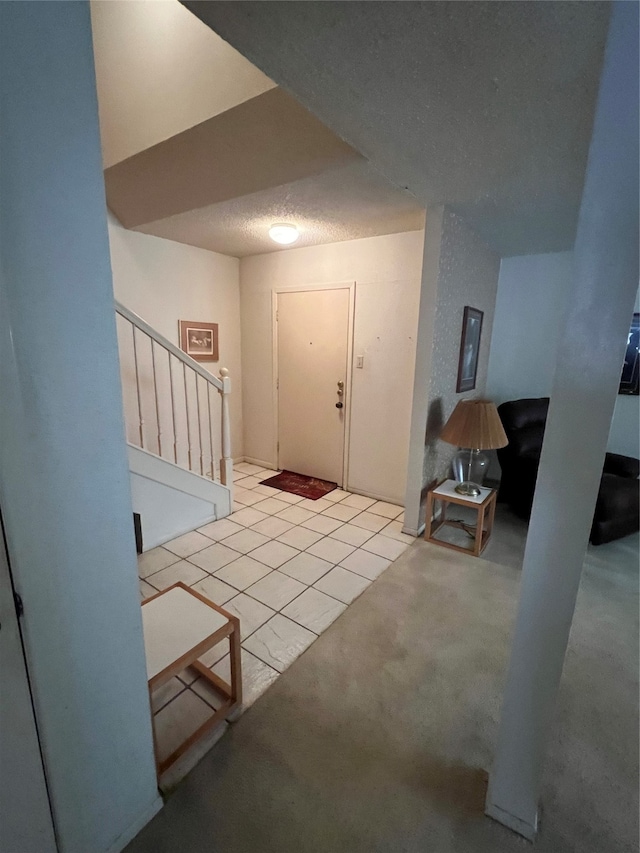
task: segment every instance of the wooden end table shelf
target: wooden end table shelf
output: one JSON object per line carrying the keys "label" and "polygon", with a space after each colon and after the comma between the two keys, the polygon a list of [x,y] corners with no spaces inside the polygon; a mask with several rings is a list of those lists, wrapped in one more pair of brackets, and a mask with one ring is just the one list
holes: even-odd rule
{"label": "wooden end table shelf", "polygon": [[[179,582],[142,602],[143,628],[150,698],[153,691],[190,666],[222,696],[223,704],[199,728],[165,759],[160,761],[154,723],[154,742],[158,778],[199,739],[239,708],[242,703],[240,624],[237,618],[181,582]],[[198,660],[209,650],[226,638],[229,640],[231,683],[227,683]]]}
{"label": "wooden end table shelf", "polygon": [[[429,490],[427,496],[424,540],[455,550],[479,556],[485,549],[491,536],[494,521],[497,493],[495,489],[481,488],[481,494],[476,498],[459,494],[455,491],[456,481],[452,480],[444,480],[435,487]],[[477,512],[477,519],[475,535],[472,546],[468,548],[436,538],[436,534],[446,525],[461,527],[459,523],[447,519],[446,513],[449,503],[473,509]],[[439,518],[434,518],[435,503],[439,501],[442,505]]]}

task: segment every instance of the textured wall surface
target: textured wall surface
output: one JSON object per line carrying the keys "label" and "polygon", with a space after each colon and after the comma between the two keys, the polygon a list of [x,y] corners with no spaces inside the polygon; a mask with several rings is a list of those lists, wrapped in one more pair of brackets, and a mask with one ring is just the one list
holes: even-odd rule
{"label": "textured wall surface", "polygon": [[[437,287],[436,308],[429,401],[423,470],[423,486],[430,484],[433,479],[445,476],[456,448],[438,439],[443,425],[460,399],[482,398],[486,387],[489,354],[500,263],[500,258],[457,216],[446,209],[443,215],[441,245]],[[463,312],[467,304],[484,312],[477,376],[476,389],[465,393],[456,393],[456,387]]]}

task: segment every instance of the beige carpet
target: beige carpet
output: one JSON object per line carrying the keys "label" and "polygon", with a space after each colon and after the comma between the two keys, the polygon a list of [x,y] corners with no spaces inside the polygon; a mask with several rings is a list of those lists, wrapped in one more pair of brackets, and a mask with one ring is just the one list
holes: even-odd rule
{"label": "beige carpet", "polygon": [[[503,681],[519,579],[519,569],[488,563],[419,541],[382,575],[229,731],[169,800],[163,810],[128,848],[129,853],[201,853],[505,853],[531,849],[528,843],[482,815],[487,775],[497,730]],[[638,599],[636,542],[615,566],[603,550],[585,569],[544,777],[541,828],[535,848],[540,853],[630,853],[638,850],[638,719]]]}

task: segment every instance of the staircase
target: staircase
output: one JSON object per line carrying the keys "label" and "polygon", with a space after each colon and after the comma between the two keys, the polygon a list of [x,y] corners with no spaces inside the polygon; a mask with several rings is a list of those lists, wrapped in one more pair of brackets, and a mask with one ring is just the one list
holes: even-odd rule
{"label": "staircase", "polygon": [[147,550],[202,525],[230,514],[232,507],[233,468],[230,442],[229,397],[231,382],[226,369],[221,369],[219,377],[215,376],[125,306],[117,302],[115,306],[132,495],[134,512],[141,515],[143,549]]}

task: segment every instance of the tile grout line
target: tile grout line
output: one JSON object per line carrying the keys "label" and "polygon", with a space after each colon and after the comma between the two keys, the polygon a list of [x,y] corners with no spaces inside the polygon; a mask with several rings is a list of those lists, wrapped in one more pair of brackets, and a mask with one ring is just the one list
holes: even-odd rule
{"label": "tile grout line", "polygon": [[[323,557],[319,557],[315,554],[309,552],[309,548],[313,548],[313,546],[318,544],[321,540],[331,538],[330,534],[326,534],[302,550],[291,545],[285,545],[287,544],[276,539],[270,539],[269,542],[264,542],[260,545],[258,545],[250,551],[243,552],[239,550],[235,552],[238,556],[216,569],[212,572],[197,565],[197,563],[192,563],[188,557],[184,557],[176,562],[142,578],[138,575],[138,580],[142,581],[143,580],[155,589],[159,589],[153,583],[151,579],[156,575],[176,565],[180,562],[186,562],[203,572],[209,577],[215,578],[223,583],[225,583],[229,586],[234,586],[229,582],[217,577],[217,573],[230,566],[242,557],[249,557],[252,553],[270,542],[277,542],[289,548],[293,548],[293,550],[298,552],[295,556],[275,567],[263,562],[258,556],[252,557],[250,558],[271,571],[277,571],[289,562],[302,554],[309,553],[310,556],[315,557],[320,560],[325,560],[325,562],[330,562]],[[367,542],[375,536],[383,536],[382,532],[374,533],[360,545],[352,545],[346,542],[341,544],[349,545],[353,550],[338,562],[333,564],[332,568],[339,566],[347,571],[351,571],[355,574],[359,574],[346,566],[342,566],[342,563],[349,557],[357,551],[362,551],[366,554],[370,554],[383,560],[389,560],[391,563],[399,557],[388,557],[383,554],[379,554],[374,551],[370,551],[366,548],[364,546]],[[200,578],[199,580],[195,581],[188,586],[193,586],[198,583],[200,583],[206,578]],[[213,544],[223,545],[224,540],[220,540],[217,542],[213,540]],[[402,540],[397,539],[393,539],[390,537],[386,537],[393,542],[402,542]],[[335,542],[342,542],[342,539],[334,539]],[[405,548],[409,546],[410,543],[402,543],[405,544]],[[224,547],[233,550],[233,548],[229,548],[226,544]],[[230,535],[234,536],[237,534],[232,534]],[[201,552],[193,552],[197,554]],[[297,578],[293,578],[294,580],[298,580]],[[304,583],[304,581],[300,581],[300,583]],[[339,528],[335,529],[339,531]],[[330,570],[327,570],[326,574]],[[267,578],[267,575],[263,576]],[[365,577],[363,574],[361,577]],[[262,578],[258,579],[262,581]],[[254,582],[258,584],[258,581]],[[233,588],[237,590],[237,587]],[[242,593],[244,590],[240,590]]]}
{"label": "tile grout line", "polygon": [[[285,615],[283,614],[282,614],[282,610],[287,607],[292,603],[302,596],[304,593],[310,589],[314,588],[313,585],[309,585],[303,584],[305,585],[305,589],[297,594],[279,610],[275,611],[276,614],[278,614]],[[315,590],[318,592],[322,592],[323,595],[325,595],[340,604],[344,604],[345,606],[349,606],[345,604],[347,603],[341,601],[328,593],[325,593],[320,590]],[[251,596],[246,590],[244,594],[245,594],[253,600],[264,605],[265,606],[270,606],[265,604],[258,599],[257,599],[253,596]],[[313,582],[315,583],[321,579],[321,578],[326,576],[332,569],[338,567],[336,566],[332,566],[329,570],[315,581]],[[303,624],[297,622],[291,617],[285,616],[285,618],[289,618],[290,620],[295,622],[301,626],[301,627],[306,628],[306,626],[302,625]],[[313,630],[308,628],[307,628],[307,630]],[[321,636],[318,633],[317,636]],[[300,581],[300,583],[304,583],[302,582]],[[275,608],[271,608],[272,610]],[[262,624],[266,624],[266,621],[265,623]],[[285,576],[288,577],[290,576]],[[272,618],[274,617],[269,617]]]}
{"label": "tile grout line", "polygon": [[[236,560],[243,556],[249,556],[251,553],[264,545],[269,544],[266,542],[247,552],[234,552],[238,554],[238,555],[235,559],[231,560],[227,563],[218,569],[216,569],[214,573],[208,571],[190,560],[190,557],[194,556],[211,546],[206,544],[203,548],[196,551],[186,557],[177,557],[176,561],[164,567],[156,572],[152,573],[144,578],[139,578],[139,580],[144,580],[156,589],[157,589],[149,579],[160,572],[165,570],[174,566],[179,562],[183,561],[188,562],[195,567],[203,571],[208,575],[215,578],[215,572],[219,571],[232,563]],[[339,529],[347,524],[352,524],[355,518],[363,512],[369,511],[365,509],[358,513],[353,518],[348,521],[342,523],[339,527],[327,534],[321,534],[321,538],[311,545],[301,550],[296,548],[293,546],[286,546],[291,547],[298,551],[298,553],[306,553],[309,548],[321,541],[321,539],[328,538],[332,538],[331,533],[337,532]],[[367,540],[360,545],[356,546],[350,546],[356,549],[361,549],[366,551],[366,549],[363,549],[363,545],[372,538],[377,535],[384,535],[383,530],[386,528],[383,528],[379,531],[369,531],[368,528],[359,528],[371,533]],[[304,530],[310,530],[310,528],[305,528],[302,526],[305,522],[298,524],[292,523],[292,528],[300,528]],[[224,539],[218,540],[211,539],[211,544],[224,544]],[[272,542],[279,542],[280,540],[276,537],[270,537],[265,534],[260,534],[266,536]],[[263,565],[267,566],[268,569],[275,570],[267,564],[262,562],[259,558],[251,558],[255,559]],[[252,530],[254,526],[248,526],[240,525],[246,530]],[[174,554],[170,550],[163,546],[156,546],[158,547],[162,547],[169,553]],[[236,533],[230,535],[224,538],[227,539],[236,534],[243,531],[236,531]],[[278,515],[270,515],[266,514],[268,518],[276,518]],[[233,513],[231,515],[219,520],[222,521],[227,518],[231,520]],[[387,524],[390,524],[397,519],[389,519]],[[230,550],[234,550],[228,546],[224,546]],[[209,538],[207,534],[200,534]],[[263,520],[261,520],[255,523],[258,524]],[[193,532],[199,532],[199,529],[195,529],[197,530]],[[318,513],[314,515],[321,515],[321,513]],[[382,518],[387,518],[384,516],[379,516]],[[394,541],[403,541],[401,540],[391,540]],[[279,543],[285,545],[287,543]],[[369,553],[376,553],[374,552],[366,552]],[[334,540],[337,541],[343,541],[341,540]],[[200,582],[199,580],[194,583]],[[311,532],[317,532],[316,530]],[[381,554],[376,556],[382,556]],[[349,543],[343,543],[346,544],[351,544]],[[336,502],[337,504],[341,502]],[[210,523],[215,523],[214,521]],[[187,533],[183,535],[188,535]],[[279,535],[284,535],[283,533]],[[388,559],[387,557],[383,559]],[[308,519],[309,521],[312,519]],[[410,543],[406,543],[407,545]],[[294,559],[293,557],[290,559]],[[260,531],[253,531],[256,532]]]}
{"label": "tile grout line", "polygon": [[[299,507],[313,514],[303,522],[294,523],[284,519],[280,519],[290,525],[288,529],[277,535],[267,534],[253,528],[271,518],[279,518],[279,513],[286,510],[280,510],[276,513],[265,512],[256,507],[261,502],[272,499],[278,500],[279,494],[266,495],[259,493],[261,499],[249,505],[245,505],[238,501],[239,509],[234,509],[230,515],[216,521],[229,520],[241,528],[221,539],[213,539],[208,533],[202,533],[200,528],[193,530],[210,541],[190,554],[183,557],[175,553],[165,546],[157,546],[176,559],[172,563],[138,580],[146,582],[152,589],[157,589],[152,582],[153,577],[163,571],[175,566],[181,562],[186,562],[206,575],[188,586],[193,587],[211,578],[227,585],[234,593],[224,604],[228,604],[242,594],[252,601],[269,609],[273,613],[241,641],[242,651],[254,657],[275,674],[274,681],[299,658],[315,641],[332,624],[362,595],[377,578],[369,578],[343,565],[343,561],[358,551],[386,560],[389,566],[397,557],[391,558],[380,555],[363,547],[368,542],[377,535],[385,536],[384,530],[401,516],[402,511],[392,518],[372,512],[371,508],[376,502],[364,508],[345,506],[358,511],[349,519],[340,519],[326,513],[353,495],[355,493],[346,493],[337,501],[331,501],[331,506],[317,512],[305,507]],[[245,645],[257,632],[271,621],[276,615],[280,615],[301,629],[313,635],[311,643],[286,666],[284,670],[280,671],[254,651],[250,651]],[[319,633],[308,627],[290,616],[285,615],[283,611],[311,589],[316,591],[344,609]],[[279,571],[284,578],[289,578],[301,584],[304,588],[277,610],[254,596],[248,591],[266,577],[270,577],[274,571]],[[345,602],[322,590],[317,589],[315,585],[333,571],[336,567],[368,583],[350,602]],[[267,574],[243,589],[238,589],[226,580],[217,577],[217,573],[230,566],[243,556],[247,556],[268,570]],[[283,566],[305,553],[328,564],[328,568],[310,584],[282,572]],[[229,561],[212,572],[192,562],[190,558],[209,548],[214,544],[220,544],[237,555]],[[291,549],[297,553],[278,566],[274,567],[262,562],[259,558],[250,556],[254,551],[273,542]],[[337,563],[314,554],[309,550],[325,540],[344,545],[352,549]],[[265,541],[246,552],[239,552],[224,543],[233,536],[245,531],[250,531],[265,537]],[[280,541],[279,537],[297,529],[319,535],[315,541],[303,548],[296,547]],[[193,689],[199,678],[188,684],[177,677],[182,687],[173,697],[154,712],[155,715],[166,709],[171,703],[187,691],[211,708],[216,710],[212,704]],[[346,525],[351,525],[369,535],[359,544],[355,545],[332,536]],[[303,525],[315,517],[321,516],[339,522],[338,526],[326,534]],[[371,530],[365,527],[361,527],[353,523],[364,511],[385,520],[384,526],[378,530]],[[266,517],[249,525],[233,521],[233,514],[252,508]],[[288,503],[286,509],[292,509],[306,498],[300,497],[300,502]],[[215,666],[228,655],[228,651],[209,668],[213,670]],[[259,487],[260,483],[247,489],[240,484],[236,487],[252,491]],[[389,540],[402,543],[401,540],[388,536]],[[259,476],[256,474],[249,474],[246,476]],[[405,549],[410,543],[404,543]]]}

